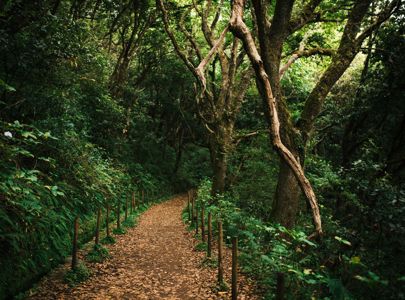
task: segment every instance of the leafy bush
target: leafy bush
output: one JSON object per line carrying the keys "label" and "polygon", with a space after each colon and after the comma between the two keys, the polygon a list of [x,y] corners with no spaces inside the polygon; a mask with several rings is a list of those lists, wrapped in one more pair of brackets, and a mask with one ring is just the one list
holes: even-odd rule
{"label": "leafy bush", "polygon": [[89,262],[95,262],[99,263],[111,257],[110,256],[108,250],[108,249],[98,244],[96,245],[94,245],[94,246],[90,252],[86,255],[86,260]]}
{"label": "leafy bush", "polygon": [[79,263],[77,267],[77,268],[70,270],[65,274],[64,279],[65,281],[69,286],[73,287],[82,282],[86,280],[91,276],[91,272],[90,271],[83,263]]}
{"label": "leafy bush", "polygon": [[116,241],[114,237],[110,236],[107,236],[103,238],[103,240],[102,238],[100,242],[103,244],[114,244]]}
{"label": "leafy bush", "polygon": [[121,227],[122,228],[115,228],[113,229],[113,233],[117,235],[121,235],[126,234],[126,230],[125,229]]}
{"label": "leafy bush", "polygon": [[122,226],[127,227],[132,227],[136,226],[137,222],[136,218],[133,216],[128,216],[127,220],[124,220],[123,224],[122,222]]}
{"label": "leafy bush", "polygon": [[207,251],[207,243],[203,242],[200,242],[200,243],[196,245],[194,249],[197,251]]}

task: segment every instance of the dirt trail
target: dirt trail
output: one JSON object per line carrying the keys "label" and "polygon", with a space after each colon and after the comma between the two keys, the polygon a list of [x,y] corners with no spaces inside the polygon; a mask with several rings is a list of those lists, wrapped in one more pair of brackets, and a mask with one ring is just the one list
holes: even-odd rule
{"label": "dirt trail", "polygon": [[[181,213],[186,201],[186,196],[177,196],[171,200],[152,207],[140,217],[139,223],[136,227],[128,229],[127,235],[117,236],[117,243],[108,247],[112,258],[103,263],[88,264],[94,274],[89,280],[73,288],[69,288],[62,280],[64,270],[68,269],[68,264],[56,270],[44,278],[29,299],[230,299],[229,293],[218,293],[213,290],[216,284],[216,269],[200,266],[205,253],[195,251],[194,247],[197,242],[187,230],[181,219]],[[239,299],[258,299],[253,293],[252,285],[243,275],[240,279],[240,294]],[[225,268],[226,277],[230,277],[230,251],[226,251]]]}

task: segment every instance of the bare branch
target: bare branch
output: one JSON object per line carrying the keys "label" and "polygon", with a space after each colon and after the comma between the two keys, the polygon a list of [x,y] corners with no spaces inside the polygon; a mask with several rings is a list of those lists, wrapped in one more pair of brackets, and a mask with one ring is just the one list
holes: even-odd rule
{"label": "bare branch", "polygon": [[170,26],[168,17],[168,13],[163,3],[163,0],[156,0],[157,7],[159,8],[163,15],[164,28],[170,39],[171,40],[176,52],[178,55],[183,61],[187,67],[198,80],[199,76],[192,62],[181,49],[173,33],[170,29]]}
{"label": "bare branch", "polygon": [[201,61],[199,65],[195,70],[196,73],[201,83],[203,88],[203,92],[205,91],[206,87],[206,79],[204,73],[206,67],[216,53],[219,48],[223,45],[225,38],[226,35],[229,29],[229,25],[225,27],[220,36],[211,49],[205,58]]}
{"label": "bare branch", "polygon": [[317,16],[314,12],[315,10],[319,5],[322,1],[323,0],[311,0],[305,5],[297,18],[291,20],[289,24],[289,32],[290,34],[298,30],[304,26],[315,17]]}
{"label": "bare branch", "polygon": [[311,49],[303,50],[299,50],[294,53],[284,65],[280,68],[279,73],[280,78],[282,78],[288,68],[298,59],[302,57],[309,57],[315,55],[331,56],[333,55],[335,51],[331,49],[327,48],[313,48]]}
{"label": "bare branch", "polygon": [[210,28],[212,32],[215,28],[221,14],[221,9],[223,5],[224,1],[225,0],[221,0],[220,4],[217,7],[216,13],[214,18],[213,23],[212,21]]}
{"label": "bare branch", "polygon": [[244,134],[240,134],[233,138],[235,146],[237,146],[242,140],[259,135],[259,134],[264,132],[268,132],[268,130],[256,130],[256,131]]}
{"label": "bare branch", "polygon": [[191,7],[185,11],[186,12],[182,14],[179,24],[180,29],[190,43],[198,58],[201,62],[202,58],[201,52],[200,50],[195,39],[193,37],[185,27],[184,22],[184,18],[186,14],[186,13],[190,12],[192,8]]}

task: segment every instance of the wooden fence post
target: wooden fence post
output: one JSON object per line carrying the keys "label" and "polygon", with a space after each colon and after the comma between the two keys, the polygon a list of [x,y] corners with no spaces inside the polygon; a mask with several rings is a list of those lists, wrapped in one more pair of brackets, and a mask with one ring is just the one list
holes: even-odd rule
{"label": "wooden fence post", "polygon": [[202,204],[201,207],[201,230],[202,242],[205,242],[206,241],[205,234],[205,223],[204,208],[204,204]]}
{"label": "wooden fence post", "polygon": [[233,237],[232,240],[232,300],[236,300],[238,295],[237,290],[237,280],[238,275],[237,273],[237,269],[238,261],[237,263],[238,249],[238,239],[237,237]]}
{"label": "wooden fence post", "polygon": [[101,212],[101,207],[99,207],[97,211],[96,225],[95,238],[95,245],[98,245],[99,244],[100,228]]}
{"label": "wooden fence post", "polygon": [[119,197],[118,200],[116,201],[118,201],[116,209],[116,218],[117,216],[116,224],[116,228],[119,229],[121,228],[121,218],[120,220],[121,212],[121,200]]}
{"label": "wooden fence post", "polygon": [[198,235],[199,231],[199,223],[198,218],[199,220],[198,216],[199,217],[198,209],[198,205],[196,203],[195,208],[196,212],[195,213],[195,227],[196,235]]}
{"label": "wooden fence post", "polygon": [[194,218],[195,206],[195,202],[193,198],[191,196],[191,224],[194,224]]}
{"label": "wooden fence post", "polygon": [[220,219],[218,222],[218,281],[219,285],[222,285],[224,282],[223,260],[223,233],[222,222]]}
{"label": "wooden fence post", "polygon": [[77,268],[78,264],[78,241],[79,220],[79,218],[77,215],[74,220],[73,236],[72,247],[72,254],[71,269],[74,270]]}
{"label": "wooden fence post", "polygon": [[134,211],[135,207],[135,191],[132,191],[131,207],[131,215]]}
{"label": "wooden fence post", "polygon": [[188,220],[190,223],[192,219],[191,214],[191,210],[190,197],[188,192],[187,207],[188,216]]}
{"label": "wooden fence post", "polygon": [[128,198],[126,195],[125,200],[125,210],[124,219],[126,222],[128,215]]}
{"label": "wooden fence post", "polygon": [[284,274],[280,272],[278,272],[277,275],[277,281],[276,296],[276,300],[282,300],[284,299],[284,295],[285,281]]}
{"label": "wooden fence post", "polygon": [[208,230],[207,253],[207,257],[211,258],[212,236],[212,216],[210,210],[208,213]]}

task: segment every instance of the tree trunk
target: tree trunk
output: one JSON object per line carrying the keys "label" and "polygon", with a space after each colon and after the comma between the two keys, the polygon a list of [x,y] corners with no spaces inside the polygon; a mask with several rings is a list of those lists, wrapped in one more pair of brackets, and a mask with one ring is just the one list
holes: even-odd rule
{"label": "tree trunk", "polygon": [[78,262],[78,258],[77,254],[78,248],[78,238],[79,222],[79,218],[77,215],[74,220],[73,240],[72,243],[72,255],[71,266],[72,270],[75,270],[77,268]]}
{"label": "tree trunk", "polygon": [[112,75],[111,74],[110,83],[110,90],[113,97],[121,97],[123,92],[123,85],[127,78],[128,69],[130,61],[130,59],[129,58],[124,56],[120,61],[120,58],[117,62],[116,66]]}
{"label": "tree trunk", "polygon": [[[312,187],[305,175],[299,160],[287,147],[281,137],[280,128],[280,118],[283,123],[284,116],[282,112],[279,120],[278,107],[283,99],[277,101],[273,94],[271,84],[269,80],[269,76],[263,66],[263,61],[258,52],[254,40],[250,31],[243,21],[244,0],[239,0],[233,2],[232,15],[230,22],[232,32],[243,41],[244,47],[255,70],[257,81],[261,87],[262,94],[264,98],[271,121],[270,127],[271,141],[274,148],[277,152],[282,160],[289,166],[294,173],[295,177],[299,182],[301,189],[307,198],[311,206],[315,228],[315,235],[322,235],[322,230],[321,219],[316,197]],[[277,84],[277,77],[275,81]]]}
{"label": "tree trunk", "polygon": [[215,158],[214,156],[212,168],[213,168],[213,177],[212,194],[214,195],[223,193],[225,189],[225,184],[227,169],[227,154],[225,153],[216,153]]}
{"label": "tree trunk", "polygon": [[226,186],[227,166],[229,153],[232,151],[232,145],[231,145],[233,130],[233,123],[228,124],[220,124],[217,129],[216,133],[212,133],[210,137],[210,151],[213,174],[213,183],[211,192],[213,196],[225,192]]}
{"label": "tree trunk", "polygon": [[288,164],[281,160],[276,191],[272,207],[272,220],[288,228],[292,228],[295,224],[296,217],[299,207],[300,192],[300,188],[298,183],[293,172]]}
{"label": "tree trunk", "polygon": [[173,171],[173,175],[176,175],[179,169],[182,155],[182,147],[180,144],[178,148],[176,151],[176,159]]}
{"label": "tree trunk", "polygon": [[95,233],[95,244],[98,245],[99,243],[99,236],[100,228],[101,212],[101,208],[99,208],[97,212],[96,230]]}

